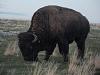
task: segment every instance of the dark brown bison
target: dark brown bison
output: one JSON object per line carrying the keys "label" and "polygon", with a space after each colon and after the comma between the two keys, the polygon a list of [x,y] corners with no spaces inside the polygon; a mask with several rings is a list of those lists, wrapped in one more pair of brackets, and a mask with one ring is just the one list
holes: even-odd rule
{"label": "dark brown bison", "polygon": [[47,6],[42,8],[41,8],[35,12],[33,16],[31,21],[31,25],[28,31],[26,32],[20,33],[18,36],[19,40],[19,44],[18,44],[24,58],[24,60],[29,61],[36,61],[39,51],[45,50],[46,52],[45,60],[48,60],[50,56],[53,52],[55,47],[57,43],[59,47],[59,52],[61,53],[64,58],[64,61],[68,61],[69,44],[73,42],[74,40],[77,44],[78,50],[78,58],[82,58],[84,57],[85,41],[90,28],[88,20],[83,15],[76,11],[71,9],[58,6]]}

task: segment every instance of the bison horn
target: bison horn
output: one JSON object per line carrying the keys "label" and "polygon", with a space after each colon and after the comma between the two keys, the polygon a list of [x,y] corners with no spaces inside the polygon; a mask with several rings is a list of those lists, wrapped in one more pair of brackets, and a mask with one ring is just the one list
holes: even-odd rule
{"label": "bison horn", "polygon": [[37,39],[37,35],[33,34],[34,38],[33,42],[32,40],[33,43],[37,41],[38,37]]}

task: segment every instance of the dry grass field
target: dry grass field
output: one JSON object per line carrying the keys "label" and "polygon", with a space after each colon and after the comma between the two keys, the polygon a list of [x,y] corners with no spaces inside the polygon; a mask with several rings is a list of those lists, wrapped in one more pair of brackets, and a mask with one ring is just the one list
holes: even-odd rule
{"label": "dry grass field", "polygon": [[14,20],[0,19],[0,75],[93,75],[97,72],[98,74],[96,75],[100,75],[100,26],[92,25],[91,26],[91,30],[86,41],[85,58],[85,59],[82,63],[78,64],[79,62],[81,62],[76,59],[77,53],[77,48],[75,43],[74,41],[71,45],[70,43],[70,50],[69,54],[70,60],[68,63],[64,63],[63,60],[62,56],[59,54],[58,49],[56,46],[55,51],[53,54],[50,58],[48,62],[44,61],[43,59],[45,54],[43,53],[45,52],[40,52],[39,55],[39,61],[37,62],[31,63],[33,62],[26,62],[24,61],[20,51],[17,44],[18,38],[17,40],[17,35],[18,33],[26,31],[29,27],[30,25],[30,21],[16,20]]}

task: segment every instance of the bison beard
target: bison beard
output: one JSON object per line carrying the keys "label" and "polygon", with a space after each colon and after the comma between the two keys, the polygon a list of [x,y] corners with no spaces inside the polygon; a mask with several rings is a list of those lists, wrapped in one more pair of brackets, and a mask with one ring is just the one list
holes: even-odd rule
{"label": "bison beard", "polygon": [[33,16],[31,21],[31,25],[28,31],[26,32],[21,33],[18,35],[19,41],[19,47],[21,51],[24,58],[24,60],[29,61],[36,61],[39,51],[45,50],[46,52],[45,60],[48,60],[50,56],[53,52],[55,47],[57,43],[59,47],[59,51],[62,55],[64,59],[64,61],[68,61],[69,44],[73,42],[74,41],[76,42],[78,49],[78,58],[82,59],[84,57],[85,43],[86,38],[90,29],[89,23],[87,19],[82,15],[78,12],[74,10],[71,9],[58,6],[48,6],[41,8],[35,12]]}

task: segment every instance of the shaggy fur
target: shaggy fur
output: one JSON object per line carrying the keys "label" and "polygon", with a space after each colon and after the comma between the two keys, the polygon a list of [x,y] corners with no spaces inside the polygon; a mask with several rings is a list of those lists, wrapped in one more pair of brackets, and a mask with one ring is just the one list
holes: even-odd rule
{"label": "shaggy fur", "polygon": [[[20,33],[19,36],[19,44],[24,45],[22,47],[22,49],[20,45],[19,46],[23,55],[24,59],[29,61],[32,60],[33,61],[37,60],[37,56],[39,51],[44,50],[46,51],[46,55],[45,59],[48,60],[50,56],[53,52],[56,45],[57,43],[59,47],[59,52],[61,53],[64,58],[64,61],[68,61],[69,44],[73,42],[74,40],[77,44],[78,50],[78,58],[82,58],[84,57],[85,41],[88,33],[90,29],[89,23],[85,16],[81,15],[80,13],[76,11],[71,9],[58,6],[46,6],[37,10],[34,14],[31,21],[31,25],[28,31],[24,33]],[[32,37],[28,34],[35,34],[37,37],[37,41],[33,42],[32,41]],[[28,36],[26,40],[25,37],[25,36]],[[28,45],[26,44],[31,43]],[[34,40],[34,35],[33,38]]]}

